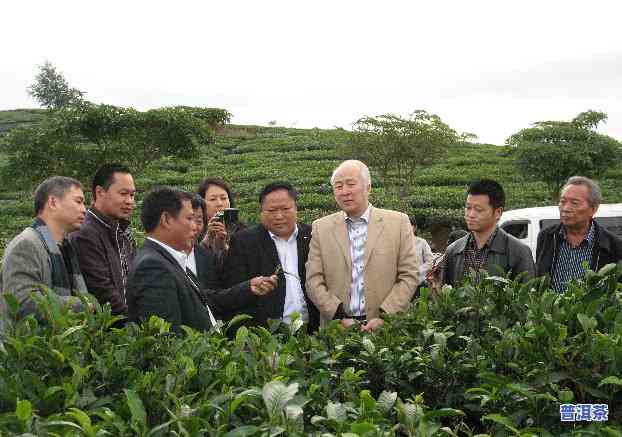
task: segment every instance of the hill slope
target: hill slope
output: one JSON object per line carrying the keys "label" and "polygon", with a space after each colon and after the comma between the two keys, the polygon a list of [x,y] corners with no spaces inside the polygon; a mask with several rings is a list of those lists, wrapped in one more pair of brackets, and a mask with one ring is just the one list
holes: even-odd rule
{"label": "hill slope", "polygon": [[[231,125],[222,130],[215,144],[204,146],[200,155],[191,160],[169,158],[150,164],[136,180],[139,203],[143,193],[155,185],[171,185],[194,192],[202,177],[221,176],[229,182],[237,196],[237,205],[241,210],[242,220],[254,222],[259,219],[258,195],[262,186],[277,179],[291,181],[301,192],[299,208],[301,220],[309,222],[336,209],[329,181],[333,168],[343,159],[333,145],[324,140],[329,132],[316,129],[294,129],[274,127],[242,126]],[[550,204],[545,186],[541,182],[524,179],[516,174],[506,149],[498,146],[468,144],[453,147],[446,161],[419,171],[414,185],[410,187],[407,203],[400,202],[396,194],[387,191],[372,174],[373,186],[371,200],[375,206],[397,209],[416,216],[421,228],[429,230],[435,222],[458,222],[462,214],[465,186],[474,178],[486,176],[499,180],[506,188],[508,209]],[[12,237],[31,221],[32,213],[31,193],[24,191],[9,191],[0,186],[0,253]],[[617,181],[622,175],[620,170],[609,172],[601,182],[606,202],[622,202],[622,192],[617,187]],[[6,119],[6,113],[15,111],[0,111],[0,122]],[[134,215],[134,225],[139,228],[139,214]],[[27,122],[37,122],[36,115]]]}

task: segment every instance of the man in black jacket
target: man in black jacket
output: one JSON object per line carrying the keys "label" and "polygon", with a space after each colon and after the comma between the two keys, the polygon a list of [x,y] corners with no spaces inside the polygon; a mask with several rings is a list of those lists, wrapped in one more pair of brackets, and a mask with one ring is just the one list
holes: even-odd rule
{"label": "man in black jacket", "polygon": [[587,262],[591,270],[597,270],[610,263],[618,263],[622,257],[622,240],[598,224],[593,218],[597,211],[602,199],[600,188],[595,182],[588,178],[580,176],[576,176],[569,178],[561,191],[559,205],[561,223],[541,230],[538,237],[536,255],[538,275],[550,275],[552,288],[559,292],[564,292],[570,280],[584,278],[583,262]]}
{"label": "man in black jacket", "polygon": [[214,312],[234,312],[244,302],[252,301],[272,291],[276,285],[277,277],[256,277],[235,286],[228,290],[216,291],[202,289],[198,279],[187,266],[188,254],[184,251],[195,240],[197,228],[191,203],[192,195],[165,186],[147,193],[144,199],[141,220],[147,236],[143,249],[138,253],[128,279],[128,314],[131,321],[142,321],[154,314],[171,323],[175,332],[180,332],[180,326],[185,325],[195,329],[207,331],[215,324]]}
{"label": "man in black jacket", "polygon": [[97,171],[92,181],[92,203],[86,215],[84,223],[79,230],[70,234],[69,238],[76,250],[80,266],[89,292],[95,296],[101,304],[110,303],[113,315],[123,315],[127,314],[126,295],[126,287],[129,268],[136,254],[136,245],[129,224],[135,205],[134,196],[136,191],[133,179],[128,168],[119,164],[106,164]]}
{"label": "man in black jacket", "polygon": [[535,269],[531,252],[527,246],[501,229],[497,225],[503,211],[505,199],[504,189],[495,181],[487,179],[482,179],[472,183],[469,187],[465,204],[465,219],[469,233],[453,243],[446,249],[445,260],[442,270],[442,280],[444,284],[456,285],[462,282],[468,274],[475,272],[476,279],[480,279],[479,271],[484,270],[493,275],[510,273],[512,278],[525,272],[523,279],[530,279],[534,277]]}
{"label": "man in black jacket", "polygon": [[269,295],[248,301],[241,312],[252,316],[254,320],[250,324],[267,326],[267,319],[281,319],[288,324],[294,311],[300,313],[303,320],[308,322],[308,332],[314,332],[319,327],[319,313],[307,295],[305,285],[306,270],[305,265],[308,257],[311,229],[309,225],[297,222],[297,193],[290,183],[284,182],[275,182],[266,186],[261,192],[259,198],[261,209],[261,224],[237,233],[232,239],[224,270],[225,282],[228,286],[248,279],[254,276],[278,274],[279,282],[274,292]]}

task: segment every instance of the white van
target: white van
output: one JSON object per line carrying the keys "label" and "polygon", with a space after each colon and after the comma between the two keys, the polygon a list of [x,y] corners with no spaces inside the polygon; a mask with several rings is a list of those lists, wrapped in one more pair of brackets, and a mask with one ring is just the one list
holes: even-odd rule
{"label": "white van", "polygon": [[[520,240],[530,247],[535,261],[538,232],[542,229],[560,223],[558,206],[547,206],[504,211],[500,219],[499,225],[502,229]],[[611,232],[622,237],[622,203],[616,204],[601,204],[595,216],[596,221]]]}

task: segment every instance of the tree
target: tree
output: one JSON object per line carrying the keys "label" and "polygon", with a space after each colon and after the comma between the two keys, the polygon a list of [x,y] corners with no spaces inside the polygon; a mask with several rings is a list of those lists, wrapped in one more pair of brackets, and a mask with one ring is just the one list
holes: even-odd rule
{"label": "tree", "polygon": [[28,87],[27,91],[29,95],[39,102],[44,107],[55,110],[77,103],[82,99],[84,92],[70,86],[64,77],[48,60],[43,65],[39,66],[39,72],[36,77],[34,83]]}
{"label": "tree", "polygon": [[442,121],[438,115],[429,113],[423,110],[417,110],[406,118],[393,114],[386,114],[375,117],[363,117],[354,123],[352,140],[346,147],[346,152],[353,157],[361,160],[378,169],[384,185],[398,187],[401,199],[406,197],[408,188],[411,184],[418,168],[435,163],[444,158],[449,146],[469,137],[464,138]]}
{"label": "tree", "polygon": [[0,152],[5,153],[8,159],[2,175],[5,183],[29,185],[38,182],[51,174],[60,174],[87,181],[100,165],[112,161],[125,163],[133,169],[133,173],[140,174],[151,162],[166,156],[190,158],[198,155],[199,148],[213,140],[215,119],[224,120],[231,116],[227,111],[213,108],[169,107],[140,112],[132,108],[125,108],[108,105],[97,105],[83,101],[76,105],[55,111],[45,118],[39,127],[17,128],[9,132],[0,145]]}
{"label": "tree", "polygon": [[524,129],[511,136],[506,140],[507,144],[513,147],[517,166],[524,176],[536,178],[545,182],[549,188],[552,200],[557,200],[561,188],[567,179],[574,175],[581,175],[593,178],[601,177],[605,171],[618,164],[622,144],[613,138],[597,133],[594,129],[608,118],[605,113],[590,110],[579,114],[572,121],[543,121],[534,123],[532,127]]}

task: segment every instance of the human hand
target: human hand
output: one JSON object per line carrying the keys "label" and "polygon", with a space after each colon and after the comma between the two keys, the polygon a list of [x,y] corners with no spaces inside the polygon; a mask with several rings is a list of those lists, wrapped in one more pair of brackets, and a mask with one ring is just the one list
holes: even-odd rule
{"label": "human hand", "polygon": [[350,328],[357,323],[357,321],[353,319],[349,318],[346,318],[341,320],[341,323],[344,328],[348,329]]}
{"label": "human hand", "polygon": [[223,222],[216,217],[214,217],[208,221],[208,235],[214,243],[216,249],[226,249],[227,233],[226,227]]}
{"label": "human hand", "polygon": [[382,327],[384,323],[384,320],[380,318],[374,318],[369,320],[368,319],[367,323],[361,326],[361,330],[366,332],[370,332]]}
{"label": "human hand", "polygon": [[253,278],[250,281],[250,287],[252,293],[258,296],[263,296],[268,294],[273,291],[276,287],[278,282],[277,276],[274,275],[267,277],[262,276]]}

